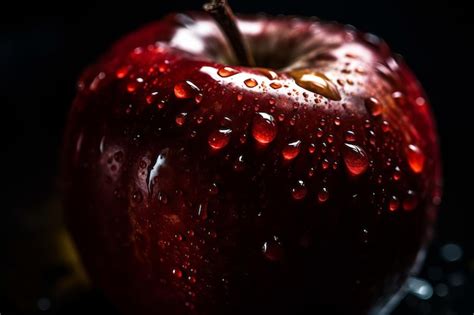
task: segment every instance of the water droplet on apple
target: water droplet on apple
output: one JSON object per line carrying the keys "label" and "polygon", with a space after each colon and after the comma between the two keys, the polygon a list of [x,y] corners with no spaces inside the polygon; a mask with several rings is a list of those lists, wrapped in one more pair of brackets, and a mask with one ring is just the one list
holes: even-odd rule
{"label": "water droplet on apple", "polygon": [[229,77],[235,75],[239,73],[239,71],[230,67],[223,67],[218,70],[218,75],[224,78],[227,77]]}
{"label": "water droplet on apple", "polygon": [[307,193],[307,189],[303,180],[298,180],[291,190],[291,194],[294,200],[301,200],[305,197]]}
{"label": "water droplet on apple", "polygon": [[311,143],[308,148],[308,152],[311,154],[314,154],[316,150],[316,147],[314,143]]}
{"label": "water droplet on apple", "polygon": [[407,149],[406,152],[407,160],[409,165],[411,169],[414,173],[420,173],[423,171],[425,160],[425,156],[418,146],[414,145],[415,144],[410,144]]}
{"label": "water droplet on apple", "polygon": [[114,156],[113,156],[116,162],[117,161],[119,163],[121,163],[123,159],[124,154],[123,153],[122,151],[116,151],[118,152],[114,153]]}
{"label": "water droplet on apple", "polygon": [[266,242],[262,245],[262,254],[263,252],[265,258],[273,262],[281,260],[283,256],[283,250],[282,245],[277,236],[273,236],[272,239]]}
{"label": "water droplet on apple", "polygon": [[341,96],[338,90],[336,85],[327,77],[323,74],[318,72],[314,72],[309,70],[297,70],[290,72],[290,74],[298,85],[303,88],[310,91],[321,95],[329,99],[339,101],[337,100],[341,100]]}
{"label": "water droplet on apple", "polygon": [[249,78],[244,81],[244,83],[247,87],[252,88],[256,86],[257,86],[258,82],[254,79],[253,78]]}
{"label": "water droplet on apple", "polygon": [[158,70],[160,73],[164,73],[169,72],[169,68],[168,64],[164,63],[163,63],[158,66]]}
{"label": "water droplet on apple", "polygon": [[378,116],[382,114],[383,108],[382,104],[380,102],[377,98],[373,97],[366,98],[364,103],[366,107],[368,112],[373,116]]}
{"label": "water droplet on apple", "polygon": [[365,228],[363,228],[362,231],[362,239],[363,243],[367,244],[368,242],[368,230]]}
{"label": "water droplet on apple", "polygon": [[94,78],[89,87],[90,90],[92,91],[96,90],[101,81],[106,77],[106,76],[105,72],[99,72],[95,78]]}
{"label": "water droplet on apple", "polygon": [[147,98],[145,99],[147,104],[150,105],[155,102],[157,97],[158,97],[158,92],[155,91],[145,97]]}
{"label": "water droplet on apple", "polygon": [[208,139],[208,143],[211,148],[215,150],[219,150],[225,147],[229,143],[232,130],[230,129],[220,129],[214,131],[209,135]]}
{"label": "water droplet on apple", "polygon": [[418,97],[415,99],[415,103],[419,106],[422,106],[426,105],[426,101],[424,97]]}
{"label": "water droplet on apple", "polygon": [[415,192],[411,190],[409,190],[408,189],[407,194],[403,202],[403,209],[406,211],[411,211],[416,208],[417,204],[417,200]]}
{"label": "water droplet on apple", "polygon": [[243,96],[242,94],[238,94],[237,96],[237,100],[240,102],[241,100],[242,102]]}
{"label": "water droplet on apple", "polygon": [[200,89],[193,83],[189,81],[186,81],[178,83],[174,86],[174,93],[177,98],[182,99],[188,99],[196,96],[200,91]]}
{"label": "water droplet on apple", "polygon": [[127,66],[123,66],[117,69],[116,73],[116,77],[120,79],[124,78],[128,73],[130,68],[128,65]]}
{"label": "water droplet on apple", "polygon": [[175,277],[179,279],[180,278],[181,278],[183,274],[182,275],[182,271],[178,268],[174,268],[173,270],[172,268],[172,273]]}
{"label": "water droplet on apple", "polygon": [[240,155],[236,160],[233,165],[233,169],[238,172],[243,171],[245,167],[245,164],[244,159],[242,155]]}
{"label": "water droplet on apple", "polygon": [[347,143],[344,143],[343,150],[343,157],[346,167],[350,174],[355,176],[363,174],[367,170],[369,161],[366,153],[363,149],[356,145]]}
{"label": "water droplet on apple", "polygon": [[329,198],[329,194],[327,190],[327,188],[323,187],[318,193],[317,197],[319,202],[322,203],[326,202]]}
{"label": "water droplet on apple", "polygon": [[366,73],[365,69],[359,66],[359,68],[358,66],[355,70],[355,72],[362,75],[366,74]]}
{"label": "water droplet on apple", "polygon": [[159,191],[158,194],[158,200],[163,204],[167,204],[168,200],[168,198],[166,194],[162,191]]}
{"label": "water droplet on apple", "polygon": [[386,133],[390,131],[390,125],[388,121],[384,120],[383,122],[382,120],[382,125],[381,127],[383,132]]}
{"label": "water droplet on apple", "polygon": [[194,97],[194,100],[196,104],[200,104],[201,103],[203,98],[203,94],[200,93],[198,94]]}
{"label": "water droplet on apple", "polygon": [[219,191],[219,190],[216,183],[212,183],[210,187],[209,188],[209,193],[212,195],[217,195]]}
{"label": "water droplet on apple", "polygon": [[262,112],[258,112],[255,117],[253,121],[252,130],[252,134],[255,140],[262,144],[267,144],[273,141],[277,134],[277,127],[274,119],[272,115]]}
{"label": "water droplet on apple", "polygon": [[348,142],[354,142],[356,140],[356,136],[354,131],[346,131],[345,136],[345,140]]}
{"label": "water droplet on apple", "polygon": [[392,175],[393,180],[397,181],[400,180],[401,176],[401,171],[399,167],[397,165],[394,170],[393,177]]}
{"label": "water droplet on apple", "polygon": [[271,84],[270,82],[270,87],[274,89],[280,89],[282,86],[283,85],[277,82],[272,82]]}
{"label": "water droplet on apple", "polygon": [[406,100],[404,94],[401,92],[397,91],[393,93],[392,92],[392,97],[395,102],[398,106],[402,107],[406,105]]}
{"label": "water droplet on apple", "polygon": [[291,160],[297,157],[300,152],[300,147],[301,141],[299,140],[297,140],[286,145],[286,146],[282,151],[283,158],[287,160]]}
{"label": "water droplet on apple", "polygon": [[183,126],[186,120],[187,113],[181,113],[176,116],[175,121],[178,126]]}
{"label": "water droplet on apple", "polygon": [[160,110],[164,108],[166,103],[165,102],[164,100],[161,100],[156,106],[158,110]]}
{"label": "water droplet on apple", "polygon": [[140,203],[143,199],[142,193],[139,191],[134,191],[132,194],[132,200],[136,203]]}
{"label": "water droplet on apple", "polygon": [[138,84],[137,83],[136,81],[132,81],[127,84],[127,90],[129,93],[133,93],[136,89]]}
{"label": "water droplet on apple", "polygon": [[[321,162],[321,166],[323,170],[327,170],[329,167],[329,162],[326,158]],[[324,150],[325,149],[321,150],[324,151]]]}
{"label": "water droplet on apple", "polygon": [[330,134],[329,134],[327,138],[327,142],[329,143],[333,143],[334,139],[334,135]]}
{"label": "water droplet on apple", "polygon": [[278,77],[277,73],[269,69],[265,68],[258,68],[257,70],[266,77],[271,80],[277,79]]}
{"label": "water droplet on apple", "polygon": [[316,136],[319,138],[321,138],[324,134],[324,133],[323,129],[319,128],[318,128],[316,132]]}
{"label": "water droplet on apple", "polygon": [[374,146],[376,145],[376,138],[375,134],[371,129],[369,132],[369,143]]}
{"label": "water droplet on apple", "polygon": [[399,201],[397,197],[396,196],[392,196],[389,202],[389,209],[391,212],[396,211],[399,207],[400,202]]}

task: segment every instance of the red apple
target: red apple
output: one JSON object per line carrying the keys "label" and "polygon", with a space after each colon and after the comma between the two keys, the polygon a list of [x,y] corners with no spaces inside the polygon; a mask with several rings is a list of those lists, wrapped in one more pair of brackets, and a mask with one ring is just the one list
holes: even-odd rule
{"label": "red apple", "polygon": [[238,25],[258,66],[246,67],[235,62],[232,46],[211,17],[204,13],[174,14],[125,37],[82,75],[68,122],[64,153],[65,210],[68,223],[91,278],[125,314],[320,314],[364,314],[384,308],[414,269],[431,235],[441,188],[439,148],[434,122],[424,92],[408,67],[378,38],[342,25],[306,18],[257,16],[238,18]]}

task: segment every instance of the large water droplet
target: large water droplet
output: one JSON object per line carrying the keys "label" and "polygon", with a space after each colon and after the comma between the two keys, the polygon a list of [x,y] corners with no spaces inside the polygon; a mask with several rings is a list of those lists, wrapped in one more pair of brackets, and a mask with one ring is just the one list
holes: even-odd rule
{"label": "large water droplet", "polygon": [[174,93],[177,98],[182,99],[187,99],[195,97],[200,91],[200,89],[193,83],[189,81],[186,81],[178,83],[174,86]]}
{"label": "large water droplet", "polygon": [[256,141],[262,144],[267,144],[273,141],[277,134],[277,128],[274,117],[272,115],[262,112],[258,112],[256,116],[253,121],[252,134]]}
{"label": "large water droplet", "polygon": [[304,182],[302,180],[298,180],[291,190],[291,194],[293,198],[293,199],[298,200],[304,199],[307,193],[307,189]]}
{"label": "large water droplet", "polygon": [[286,146],[282,151],[283,158],[287,160],[291,160],[297,157],[300,152],[300,147],[301,141],[299,140],[297,141],[295,141],[288,144]]}
{"label": "large water droplet", "polygon": [[407,156],[407,160],[410,167],[414,173],[420,173],[423,171],[425,160],[425,156],[418,146],[411,144],[408,147],[406,152]]}
{"label": "large water droplet", "polygon": [[221,129],[214,131],[209,135],[208,139],[208,143],[210,147],[216,150],[218,150],[224,148],[229,142],[232,131],[231,129]]}
{"label": "large water droplet", "polygon": [[345,164],[347,169],[351,174],[355,176],[360,175],[366,171],[368,166],[369,161],[367,155],[363,149],[356,145],[347,143],[344,143],[343,150],[343,156]]}
{"label": "large water droplet", "polygon": [[223,67],[218,70],[218,75],[225,78],[225,77],[229,77],[237,74],[239,71],[230,67]]}
{"label": "large water droplet", "polygon": [[303,88],[313,92],[319,94],[332,100],[341,100],[340,94],[335,84],[328,78],[323,74],[318,72],[314,72],[309,70],[297,70],[290,72],[290,74],[298,85]]}

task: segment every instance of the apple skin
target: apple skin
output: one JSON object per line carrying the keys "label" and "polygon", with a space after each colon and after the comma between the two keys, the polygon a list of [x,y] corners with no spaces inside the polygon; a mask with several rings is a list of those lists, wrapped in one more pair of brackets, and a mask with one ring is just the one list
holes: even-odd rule
{"label": "apple skin", "polygon": [[393,55],[384,41],[342,25],[310,19],[259,16],[239,18],[239,27],[246,37],[259,66],[277,70],[229,65],[232,61],[228,44],[212,20],[203,13],[171,15],[123,38],[81,77],[65,135],[63,172],[65,216],[84,263],[92,279],[125,314],[365,314],[382,309],[403,286],[406,279],[416,268],[431,237],[441,190],[441,172],[438,142],[430,107],[417,80],[400,58]]}

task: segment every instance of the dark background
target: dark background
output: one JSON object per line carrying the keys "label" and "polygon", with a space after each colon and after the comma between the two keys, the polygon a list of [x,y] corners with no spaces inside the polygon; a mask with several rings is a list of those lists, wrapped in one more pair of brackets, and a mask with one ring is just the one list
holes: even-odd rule
{"label": "dark background", "polygon": [[[88,289],[79,276],[72,276],[79,267],[69,267],[57,253],[64,242],[55,240],[62,233],[57,191],[58,166],[61,138],[67,112],[75,93],[75,81],[83,68],[91,63],[115,41],[125,34],[152,20],[158,19],[168,12],[199,9],[202,1],[134,1],[112,3],[87,1],[54,3],[40,2],[30,4],[19,1],[0,7],[0,143],[2,163],[0,167],[1,198],[0,217],[0,314],[33,314],[40,313],[61,314],[90,313],[92,309],[113,315],[113,309],[98,292]],[[474,161],[471,144],[473,140],[471,109],[474,73],[472,45],[474,41],[474,24],[468,5],[456,0],[426,3],[411,1],[327,1],[267,0],[231,1],[235,11],[244,13],[263,12],[279,14],[315,15],[327,20],[336,20],[376,34],[385,39],[395,51],[403,55],[424,86],[431,101],[439,129],[444,165],[445,188],[437,234],[420,277],[427,280],[433,288],[433,297],[423,300],[410,293],[394,314],[474,314],[474,230],[468,214],[473,210],[471,175]],[[456,255],[441,255],[447,251],[454,248]],[[445,247],[452,242],[457,246]]]}

